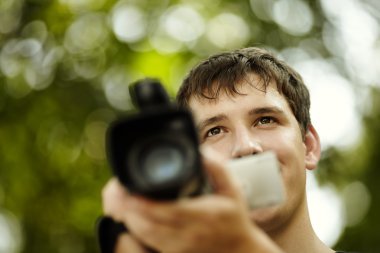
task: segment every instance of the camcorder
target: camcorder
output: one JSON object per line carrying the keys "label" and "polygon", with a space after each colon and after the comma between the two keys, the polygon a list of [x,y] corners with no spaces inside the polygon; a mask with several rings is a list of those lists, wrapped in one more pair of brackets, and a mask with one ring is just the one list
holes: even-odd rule
{"label": "camcorder", "polygon": [[[207,178],[202,167],[199,149],[198,134],[190,112],[186,109],[180,108],[170,101],[169,97],[159,80],[147,78],[138,81],[130,86],[130,94],[137,111],[129,116],[119,119],[112,123],[108,129],[106,139],[107,156],[113,173],[121,183],[130,193],[157,200],[174,200],[184,197],[190,197],[202,194],[210,190]],[[278,163],[274,153],[268,152],[262,154],[233,160],[226,167],[239,183],[246,198],[250,208],[263,207],[279,203],[283,200],[283,188]],[[129,231],[123,224],[115,222],[109,217],[102,217],[98,223],[98,237],[101,253],[113,253],[118,234]]]}
{"label": "camcorder", "polygon": [[172,200],[184,196],[200,194],[205,183],[205,179],[200,160],[200,155],[198,149],[198,139],[191,115],[187,110],[178,108],[171,103],[167,94],[159,81],[151,79],[144,79],[132,85],[130,91],[133,102],[140,112],[117,121],[109,127],[107,139],[109,160],[114,173],[122,184],[132,193],[159,200]]}

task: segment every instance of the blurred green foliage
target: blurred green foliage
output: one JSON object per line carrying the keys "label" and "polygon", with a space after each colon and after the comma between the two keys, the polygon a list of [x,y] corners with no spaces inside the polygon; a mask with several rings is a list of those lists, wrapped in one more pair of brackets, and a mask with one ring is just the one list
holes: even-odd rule
{"label": "blurred green foliage", "polygon": [[[342,188],[350,182],[356,181],[360,181],[366,185],[371,197],[371,206],[368,212],[360,223],[346,227],[346,228],[340,240],[335,247],[339,249],[348,249],[355,250],[359,252],[379,252],[378,238],[379,230],[378,225],[380,221],[378,214],[380,209],[380,189],[379,184],[380,172],[378,168],[380,163],[380,158],[378,150],[380,143],[379,128],[380,130],[380,89],[376,88],[372,88],[370,102],[371,106],[369,110],[363,113],[363,120],[364,130],[362,138],[358,145],[349,150],[344,151],[331,148],[325,151],[324,158],[321,163],[318,172],[319,177],[322,182],[334,182],[338,187]],[[360,208],[355,202],[351,205],[347,205],[348,212]],[[355,196],[345,196],[349,199]]]}
{"label": "blurred green foliage", "polygon": [[[249,1],[207,0],[190,1],[168,0],[161,1],[135,0],[117,1],[95,0],[80,1],[72,0],[1,0],[0,8],[0,209],[9,210],[18,218],[23,231],[21,252],[35,253],[46,252],[79,253],[96,252],[94,225],[96,219],[101,213],[100,191],[110,175],[104,152],[104,136],[107,126],[117,115],[130,109],[127,85],[140,77],[149,76],[160,78],[173,96],[186,73],[197,61],[212,53],[239,47],[255,45],[266,47],[276,51],[299,46],[306,41],[312,42],[311,53],[327,59],[332,55],[322,42],[323,25],[328,22],[318,1],[297,1],[311,9],[312,24],[305,32],[299,33],[280,26],[265,11],[266,1],[253,0]],[[350,150],[326,149],[318,175],[321,182],[332,182],[342,188],[351,181],[360,180],[368,187],[372,197],[371,209],[362,222],[345,230],[337,248],[371,252],[378,252],[377,231],[379,203],[378,171],[379,158],[378,154],[380,121],[380,92],[373,88],[370,110],[363,114],[364,133],[361,142]],[[187,26],[174,19],[181,14],[196,18],[205,23],[210,22],[213,26]],[[117,18],[124,15],[135,23],[118,35],[118,29],[123,30],[123,19],[117,24]],[[185,28],[194,30],[189,39],[180,32]],[[290,16],[302,16],[298,9],[290,9]],[[228,26],[232,21],[242,25],[228,30]],[[125,10],[124,14],[117,16],[117,10]],[[245,38],[243,32],[243,26],[247,28]],[[188,9],[177,9],[183,5]]]}

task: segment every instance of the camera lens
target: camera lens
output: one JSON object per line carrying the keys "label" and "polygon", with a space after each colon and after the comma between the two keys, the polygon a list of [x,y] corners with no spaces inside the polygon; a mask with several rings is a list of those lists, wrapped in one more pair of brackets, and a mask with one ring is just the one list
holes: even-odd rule
{"label": "camera lens", "polygon": [[178,147],[172,145],[168,145],[162,144],[160,145],[156,145],[152,147],[145,151],[144,158],[141,162],[142,162],[141,167],[143,173],[146,177],[151,183],[156,184],[164,183],[177,177],[181,172],[183,168],[184,164],[184,156]]}
{"label": "camera lens", "polygon": [[184,188],[187,183],[192,182],[194,170],[196,152],[191,147],[191,140],[184,136],[172,135],[158,135],[135,143],[126,157],[128,177],[133,184],[133,191],[158,198],[165,197],[171,198],[178,195],[183,187]]}

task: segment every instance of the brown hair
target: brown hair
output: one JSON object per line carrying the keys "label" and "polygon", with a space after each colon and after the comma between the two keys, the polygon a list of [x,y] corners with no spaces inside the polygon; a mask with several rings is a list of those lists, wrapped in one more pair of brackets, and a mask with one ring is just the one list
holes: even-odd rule
{"label": "brown hair", "polygon": [[266,50],[254,47],[250,47],[230,52],[227,52],[211,56],[192,69],[183,82],[177,94],[177,102],[180,107],[188,107],[191,97],[202,98],[213,100],[217,99],[221,91],[232,96],[239,94],[238,85],[251,73],[257,74],[262,82],[264,91],[272,80],[276,82],[277,90],[284,96],[288,103],[300,126],[303,137],[310,123],[310,116],[309,112],[310,106],[310,98],[308,90],[299,74],[284,62],[277,59]]}

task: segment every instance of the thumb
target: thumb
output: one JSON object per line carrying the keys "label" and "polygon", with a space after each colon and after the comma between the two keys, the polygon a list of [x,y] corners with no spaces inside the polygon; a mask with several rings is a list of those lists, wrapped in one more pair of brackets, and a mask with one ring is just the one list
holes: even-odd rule
{"label": "thumb", "polygon": [[235,198],[241,198],[239,188],[237,183],[232,176],[225,167],[227,160],[219,155],[218,153],[209,148],[201,148],[202,160],[203,166],[206,172],[212,186],[214,193],[222,195],[229,196]]}

